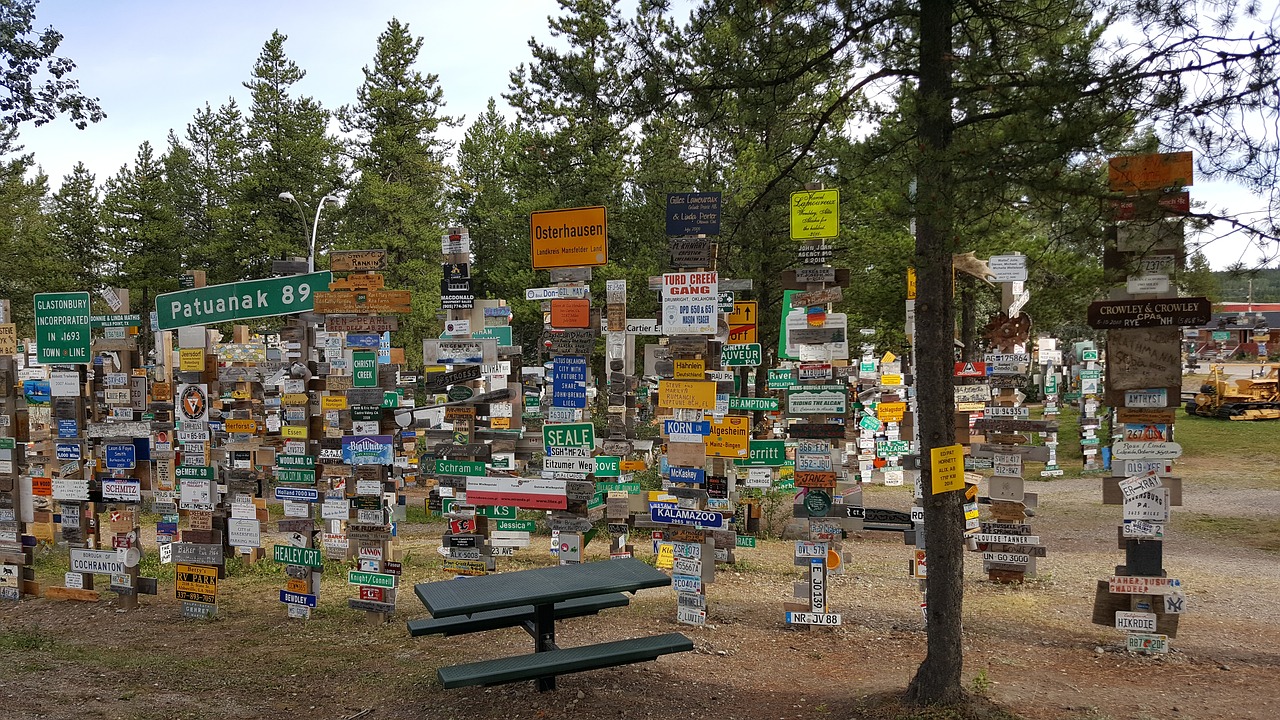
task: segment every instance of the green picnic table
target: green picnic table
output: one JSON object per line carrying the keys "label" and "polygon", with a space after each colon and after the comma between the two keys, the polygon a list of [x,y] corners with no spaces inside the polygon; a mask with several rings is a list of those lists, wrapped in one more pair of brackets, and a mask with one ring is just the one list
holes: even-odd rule
{"label": "green picnic table", "polygon": [[433,619],[409,621],[410,635],[435,634],[450,635],[520,625],[534,638],[534,653],[441,668],[437,673],[445,688],[479,685],[492,685],[534,679],[540,691],[554,690],[557,675],[656,659],[663,654],[693,650],[693,642],[679,632],[562,649],[555,644],[555,620],[593,614],[604,608],[625,605],[629,602],[623,593],[670,585],[671,577],[639,560],[630,558],[415,584],[415,593],[430,613]]}

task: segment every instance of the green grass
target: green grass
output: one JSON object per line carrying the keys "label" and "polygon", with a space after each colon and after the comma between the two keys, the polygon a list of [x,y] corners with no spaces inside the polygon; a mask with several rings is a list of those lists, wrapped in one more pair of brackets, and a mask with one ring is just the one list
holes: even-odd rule
{"label": "green grass", "polygon": [[1269,460],[1274,457],[1276,443],[1280,441],[1280,420],[1266,421],[1234,421],[1186,415],[1184,411],[1178,411],[1174,437],[1183,447],[1185,456],[1189,458],[1228,462],[1233,466],[1240,467],[1239,463],[1257,461],[1256,470],[1264,470],[1272,464]]}
{"label": "green grass", "polygon": [[1175,515],[1175,522],[1182,531],[1272,552],[1280,552],[1280,519],[1272,518],[1244,518],[1194,513],[1190,514]]}

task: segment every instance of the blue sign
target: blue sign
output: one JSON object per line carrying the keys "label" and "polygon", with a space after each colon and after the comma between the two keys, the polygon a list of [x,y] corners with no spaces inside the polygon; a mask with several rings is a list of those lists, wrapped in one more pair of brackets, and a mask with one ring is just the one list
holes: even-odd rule
{"label": "blue sign", "polygon": [[724,527],[724,517],[721,513],[695,509],[681,508],[674,505],[662,503],[652,503],[650,507],[652,521],[664,524],[692,525],[700,528],[711,529],[720,529]]}
{"label": "blue sign", "polygon": [[279,595],[279,601],[287,604],[302,605],[312,608],[316,607],[317,601],[317,597],[312,594],[302,594],[290,592],[282,589]]}
{"label": "blue sign", "polygon": [[380,335],[376,334],[363,334],[349,333],[346,337],[346,344],[348,347],[371,348],[375,348],[379,347],[380,341]]}
{"label": "blue sign", "polygon": [[34,404],[49,404],[51,397],[51,389],[49,381],[45,380],[23,380],[23,393],[29,403]]}
{"label": "blue sign", "polygon": [[82,450],[80,444],[76,443],[58,443],[56,446],[56,458],[60,460],[79,460],[82,456]]}
{"label": "blue sign", "polygon": [[669,477],[671,482],[687,483],[692,484],[700,484],[704,483],[706,478],[704,468],[674,467],[669,468]]}
{"label": "blue sign", "polygon": [[577,356],[556,356],[552,362],[552,407],[585,408],[587,399],[586,393],[587,363],[585,358]]}
{"label": "blue sign", "polygon": [[484,317],[511,317],[511,310],[509,306],[501,306],[499,307],[487,307],[483,308],[483,313]]}
{"label": "blue sign", "polygon": [[394,435],[371,435],[369,436],[343,436],[342,441],[342,451],[343,463],[351,465],[392,465],[394,461]]}
{"label": "blue sign", "polygon": [[59,419],[57,427],[58,438],[75,438],[78,434],[78,424],[76,419]]}
{"label": "blue sign", "polygon": [[382,333],[379,339],[378,350],[378,364],[390,364],[391,340],[391,335],[389,331]]}
{"label": "blue sign", "polygon": [[105,465],[107,469],[116,470],[124,470],[136,468],[136,450],[135,445],[131,444],[108,444],[105,448]]}
{"label": "blue sign", "polygon": [[318,490],[314,488],[296,487],[275,487],[275,499],[280,500],[288,500],[298,502],[316,502],[319,498]]}
{"label": "blue sign", "polygon": [[175,535],[178,531],[178,522],[158,522],[156,528],[156,533],[162,535]]}
{"label": "blue sign", "polygon": [[721,224],[721,192],[684,192],[686,193],[668,193],[666,207],[666,234],[670,236],[693,235],[719,235]]}
{"label": "blue sign", "polygon": [[664,420],[663,429],[663,433],[667,435],[678,434],[686,434],[708,436],[711,431],[711,425],[709,421],[686,421]]}

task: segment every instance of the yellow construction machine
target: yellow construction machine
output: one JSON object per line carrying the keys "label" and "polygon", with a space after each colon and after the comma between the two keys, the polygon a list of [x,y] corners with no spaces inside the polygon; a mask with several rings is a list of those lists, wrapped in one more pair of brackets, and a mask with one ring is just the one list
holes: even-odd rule
{"label": "yellow construction machine", "polygon": [[1236,420],[1263,420],[1280,419],[1280,364],[1273,364],[1266,375],[1256,378],[1239,378],[1232,383],[1226,379],[1222,366],[1212,366],[1209,379],[1201,388],[1192,401],[1188,401],[1185,408],[1188,414]]}

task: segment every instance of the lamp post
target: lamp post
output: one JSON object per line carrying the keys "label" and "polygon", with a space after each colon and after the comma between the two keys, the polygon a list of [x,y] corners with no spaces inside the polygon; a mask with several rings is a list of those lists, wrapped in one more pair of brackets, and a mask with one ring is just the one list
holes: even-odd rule
{"label": "lamp post", "polygon": [[[314,272],[315,252],[320,214],[326,202],[339,202],[337,197],[330,195],[324,195],[318,203],[312,226],[308,258],[308,273]],[[304,225],[304,234],[306,229],[305,221],[306,209],[291,192],[285,191],[278,194],[278,199],[287,202],[292,202],[300,208]]]}

